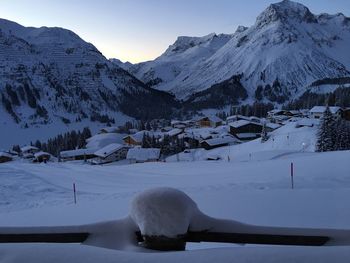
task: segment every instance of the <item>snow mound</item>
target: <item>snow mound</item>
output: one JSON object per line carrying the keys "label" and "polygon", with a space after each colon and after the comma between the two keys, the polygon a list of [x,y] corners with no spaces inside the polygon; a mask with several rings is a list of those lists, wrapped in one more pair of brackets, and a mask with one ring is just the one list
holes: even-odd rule
{"label": "snow mound", "polygon": [[162,187],[148,190],[141,193],[134,198],[131,204],[130,216],[139,227],[142,235],[153,236],[164,236],[172,238],[187,233],[191,221],[194,216],[200,213],[195,202],[188,196],[184,193],[176,189],[170,188]]}

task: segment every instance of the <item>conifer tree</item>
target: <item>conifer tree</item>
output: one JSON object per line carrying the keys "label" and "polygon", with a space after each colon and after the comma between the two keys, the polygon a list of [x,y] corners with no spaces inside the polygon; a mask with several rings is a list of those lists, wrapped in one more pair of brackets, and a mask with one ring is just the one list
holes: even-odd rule
{"label": "conifer tree", "polygon": [[261,138],[261,142],[263,143],[267,141],[268,139],[268,135],[266,129],[266,123],[264,123],[262,127]]}
{"label": "conifer tree", "polygon": [[320,127],[317,136],[317,143],[316,147],[318,152],[322,152],[331,151],[335,150],[336,136],[336,123],[332,114],[328,106],[327,106],[322,118],[321,121]]}
{"label": "conifer tree", "polygon": [[335,145],[335,150],[349,150],[350,148],[350,126],[349,122],[342,119],[340,119],[337,121],[336,128],[336,133],[337,133]]}

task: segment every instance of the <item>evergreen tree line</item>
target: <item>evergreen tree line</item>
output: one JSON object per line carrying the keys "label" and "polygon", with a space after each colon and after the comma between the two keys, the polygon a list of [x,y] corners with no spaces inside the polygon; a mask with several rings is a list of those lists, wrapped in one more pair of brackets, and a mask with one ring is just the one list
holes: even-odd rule
{"label": "evergreen tree line", "polygon": [[330,111],[328,106],[325,112],[321,121],[320,127],[318,131],[317,138],[316,150],[319,152],[333,151],[342,150],[350,150],[350,122],[340,118],[335,118]]}
{"label": "evergreen tree line", "polygon": [[125,133],[130,134],[130,130],[135,129],[139,131],[145,130],[149,131],[153,130],[154,131],[158,130],[160,128],[171,125],[170,124],[170,121],[165,119],[154,119],[156,120],[145,121],[141,120],[133,121],[134,122],[129,121],[125,122],[125,124],[118,127],[118,132],[121,133]]}
{"label": "evergreen tree line", "polygon": [[283,109],[290,110],[306,109],[310,109],[315,106],[332,106],[349,107],[350,103],[350,88],[340,87],[333,91],[335,92],[320,94],[307,91],[301,96],[297,99],[289,103],[283,107]]}
{"label": "evergreen tree line", "polygon": [[184,139],[180,138],[177,138],[177,136],[173,137],[166,135],[162,137],[162,141],[154,136],[150,136],[149,134],[145,133],[142,140],[142,148],[160,148],[161,150],[161,154],[165,156],[167,156],[179,153],[185,150],[185,144]]}
{"label": "evergreen tree line", "polygon": [[260,118],[262,117],[266,117],[268,112],[269,111],[274,109],[274,105],[271,103],[267,103],[255,102],[251,105],[248,104],[235,107],[231,107],[230,111],[230,115],[238,115],[251,116],[255,116]]}
{"label": "evergreen tree line", "polygon": [[[66,150],[73,150],[78,148],[82,148],[86,146],[86,139],[91,138],[91,132],[89,128],[85,127],[82,132],[73,130],[73,131],[62,134],[50,139],[46,142],[42,142],[38,140],[33,143],[31,141],[31,145],[36,147],[43,151],[51,154],[58,157],[59,153]],[[20,152],[20,146],[16,145],[12,147],[14,151]]]}

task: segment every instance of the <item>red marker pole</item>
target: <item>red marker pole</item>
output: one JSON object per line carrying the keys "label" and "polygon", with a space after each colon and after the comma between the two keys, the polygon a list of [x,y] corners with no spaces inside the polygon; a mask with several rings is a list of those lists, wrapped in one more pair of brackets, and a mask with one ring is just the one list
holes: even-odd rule
{"label": "red marker pole", "polygon": [[76,204],[77,203],[76,196],[76,190],[75,183],[73,183],[73,187],[74,197],[74,203]]}
{"label": "red marker pole", "polygon": [[291,174],[291,186],[293,190],[294,188],[294,171],[293,162],[291,162],[291,172],[290,170]]}

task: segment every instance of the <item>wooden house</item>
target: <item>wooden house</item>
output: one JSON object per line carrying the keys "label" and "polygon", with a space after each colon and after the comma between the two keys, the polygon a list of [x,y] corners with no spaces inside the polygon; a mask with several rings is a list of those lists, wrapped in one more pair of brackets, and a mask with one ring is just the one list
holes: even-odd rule
{"label": "wooden house", "polygon": [[296,110],[285,110],[276,109],[269,111],[267,117],[268,120],[275,123],[280,123],[280,124],[289,119],[289,118],[302,116],[302,114],[300,111]]}
{"label": "wooden house", "polygon": [[13,160],[13,156],[9,154],[4,152],[0,152],[0,163],[3,163],[8,162]]}
{"label": "wooden house", "polygon": [[[325,106],[314,106],[309,112],[309,116],[310,118],[319,119],[323,117],[324,112],[325,112],[327,107]],[[335,106],[333,107],[329,107],[330,112],[331,112],[334,117],[341,117],[342,115],[342,108],[340,107]]]}
{"label": "wooden house", "polygon": [[130,147],[116,143],[112,143],[95,152],[94,155],[98,157],[91,159],[90,163],[93,164],[104,164],[122,160],[127,158],[126,157],[127,153]]}
{"label": "wooden house", "polygon": [[97,157],[93,154],[99,149],[93,148],[88,148],[86,149],[80,149],[65,151],[60,152],[60,157],[62,161],[85,160],[86,160]]}
{"label": "wooden house", "polygon": [[250,121],[250,117],[244,116],[245,115],[241,115],[235,114],[237,115],[228,116],[226,119],[226,124],[232,123],[233,122],[241,120],[245,120]]}
{"label": "wooden house", "polygon": [[124,143],[128,145],[135,146],[142,145],[142,142],[143,138],[146,134],[151,136],[151,133],[148,131],[140,131],[136,133],[128,135],[123,138]]}
{"label": "wooden house", "polygon": [[40,151],[37,147],[29,145],[30,146],[25,146],[21,148],[21,155],[25,158],[33,158],[35,153],[39,152]]}
{"label": "wooden house", "polygon": [[226,136],[220,137],[207,140],[205,140],[200,143],[201,147],[207,150],[230,145],[240,143],[240,140],[239,140],[235,137],[228,135]]}
{"label": "wooden house", "polygon": [[46,152],[40,151],[36,153],[35,152],[33,162],[37,162],[42,163],[40,162],[45,162],[45,163],[51,159],[51,154],[50,154]]}
{"label": "wooden house", "polygon": [[259,137],[260,137],[262,130],[262,124],[244,120],[240,120],[229,124],[230,126],[230,134],[231,134],[240,140],[246,141],[249,140],[255,139]]}
{"label": "wooden house", "polygon": [[134,134],[131,134],[122,138],[125,144],[132,146],[138,146],[142,145],[143,138],[147,135],[147,136],[154,137],[157,139],[158,139],[162,138],[162,134],[164,133],[158,132],[149,131],[143,130],[145,131],[140,131]]}
{"label": "wooden house", "polygon": [[214,115],[210,116],[206,116],[199,119],[198,120],[197,122],[200,127],[212,127],[214,128],[219,126],[222,125],[222,119]]}

